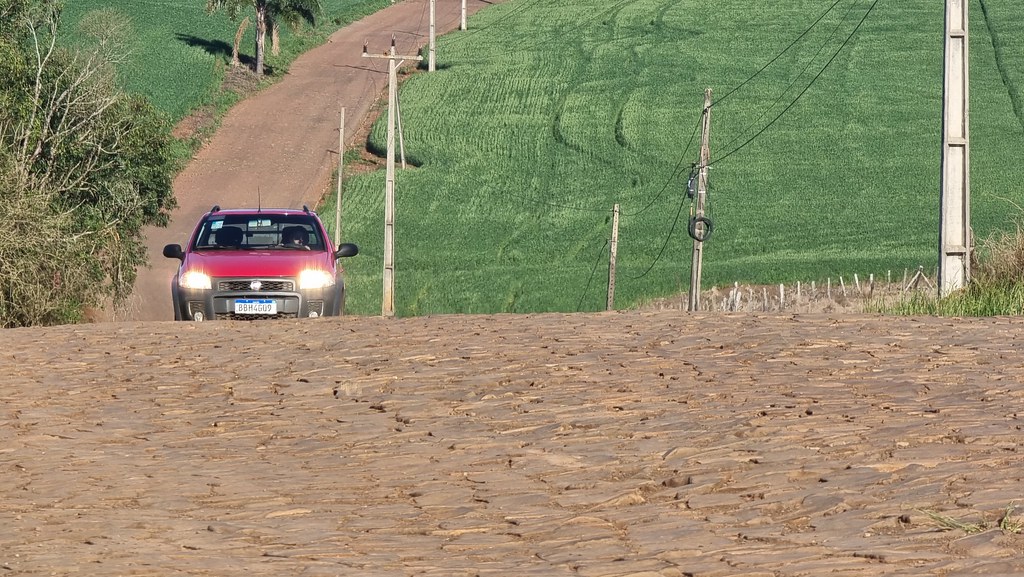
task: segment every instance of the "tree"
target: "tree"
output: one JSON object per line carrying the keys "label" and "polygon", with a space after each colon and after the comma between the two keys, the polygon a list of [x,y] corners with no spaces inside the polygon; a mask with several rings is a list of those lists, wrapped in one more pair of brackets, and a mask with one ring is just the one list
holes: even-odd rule
{"label": "tree", "polygon": [[174,166],[169,122],[143,98],[119,91],[113,65],[123,54],[117,40],[128,36],[129,21],[114,10],[96,11],[83,20],[83,31],[92,33],[93,43],[77,51],[58,48],[59,6],[55,0],[0,0],[0,15],[12,25],[0,28],[0,325],[5,327],[68,322],[80,319],[84,309],[110,300],[120,304],[133,289],[137,268],[147,263],[142,227],[165,224],[174,205],[171,182]]}
{"label": "tree", "polygon": [[314,24],[316,14],[322,10],[319,0],[206,0],[206,11],[211,12],[222,10],[233,20],[237,18],[241,10],[250,5],[255,9],[255,73],[259,76],[264,75],[264,69],[266,37],[268,29],[272,29],[273,47],[273,54],[279,54],[278,40],[278,22],[282,21],[295,27],[304,21]]}
{"label": "tree", "polygon": [[255,8],[255,66],[254,71],[258,77],[264,74],[264,51],[268,20],[271,0],[206,0],[206,12],[224,10],[232,20],[236,19],[240,11],[245,7],[250,5]]}
{"label": "tree", "polygon": [[270,9],[270,21],[272,44],[272,54],[276,56],[280,53],[279,33],[280,23],[283,22],[293,29],[297,28],[304,22],[315,26],[317,15],[322,13],[322,6],[319,0],[273,0]]}

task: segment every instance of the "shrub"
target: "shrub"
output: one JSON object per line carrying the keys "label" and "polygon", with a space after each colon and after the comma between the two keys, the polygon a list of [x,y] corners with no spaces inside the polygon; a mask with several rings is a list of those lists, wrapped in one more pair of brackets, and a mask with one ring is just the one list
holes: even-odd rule
{"label": "shrub", "polygon": [[98,33],[93,44],[78,52],[58,48],[56,42],[60,9],[50,0],[12,4],[13,0],[0,0],[0,11],[16,25],[0,33],[0,72],[0,143],[0,324],[6,327],[79,321],[84,309],[109,299],[116,305],[131,293],[138,267],[147,263],[141,228],[166,223],[174,202],[171,190],[173,169],[169,123],[144,98],[127,96],[117,88],[112,62],[118,51],[106,33],[124,29],[115,12],[105,11],[89,21]]}

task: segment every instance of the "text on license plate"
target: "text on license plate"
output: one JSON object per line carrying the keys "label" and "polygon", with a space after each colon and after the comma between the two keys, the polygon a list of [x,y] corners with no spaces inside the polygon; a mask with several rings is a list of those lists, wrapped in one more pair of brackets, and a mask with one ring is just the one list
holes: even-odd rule
{"label": "text on license plate", "polygon": [[277,315],[277,302],[270,299],[236,299],[234,305],[236,314],[258,314]]}

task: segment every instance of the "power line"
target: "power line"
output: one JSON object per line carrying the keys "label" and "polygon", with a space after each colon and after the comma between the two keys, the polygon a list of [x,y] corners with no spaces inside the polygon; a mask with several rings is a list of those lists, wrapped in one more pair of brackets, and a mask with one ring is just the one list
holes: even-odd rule
{"label": "power line", "polygon": [[584,300],[593,280],[596,270],[602,259],[605,248],[608,248],[609,241],[606,239],[604,244],[599,252],[598,256],[591,271],[587,284],[581,296],[575,312],[580,312]]}
{"label": "power line", "polygon": [[637,276],[631,277],[631,280],[637,280],[646,276],[660,260],[664,253],[667,246],[675,231],[684,204],[687,198],[687,195],[680,195],[681,197],[680,203],[668,234],[660,249],[658,254],[648,268],[641,274]]}
{"label": "power line", "polygon": [[690,136],[690,138],[679,160],[673,169],[669,177],[657,195],[651,201],[638,211],[629,213],[621,212],[622,216],[637,216],[645,212],[657,203],[665,192],[670,184],[681,174],[681,170],[688,151],[693,142],[697,130],[700,126],[700,119],[698,119]]}
{"label": "power line", "polygon": [[[816,20],[795,39],[781,52],[769,61],[750,77],[715,102],[720,103],[752,81],[794,46],[826,17],[842,0],[835,0],[831,6],[818,16]],[[693,142],[700,123],[699,119],[695,124],[689,140],[680,158],[669,177],[654,198],[638,211],[629,213],[623,212],[622,216],[636,216],[645,212],[658,203],[671,184],[679,175],[689,149]],[[476,28],[469,33],[455,37],[452,42],[460,41],[476,33],[498,25],[537,3],[538,2],[525,2],[516,7],[496,21],[487,26]],[[509,193],[526,201],[564,209],[600,212],[606,212],[606,209],[595,209],[564,205],[537,200]],[[613,12],[631,2],[633,0],[624,0],[606,10],[602,14]],[[581,30],[585,24],[581,23],[572,30]],[[767,110],[759,118],[763,118]],[[768,110],[775,107],[774,103]],[[741,136],[747,129],[740,132]]]}
{"label": "power line", "polygon": [[787,93],[795,86],[797,82],[806,72],[836,34],[842,26],[843,21],[850,13],[856,5],[856,2],[851,3],[843,17],[836,25],[819,47],[813,56],[807,60],[807,62],[801,70],[786,87],[779,94],[770,106],[766,107],[760,115],[728,142],[720,147],[727,150],[749,130],[760,123],[765,116],[780,103]]}
{"label": "power line", "polygon": [[839,55],[857,33],[869,15],[877,4],[879,0],[874,0],[854,29],[839,48],[811,80],[805,88],[796,96],[792,102],[788,105],[766,125],[744,142],[737,147],[720,157],[714,160],[711,164],[716,164],[729,157],[745,147],[762,134],[791,109],[799,100],[821,76],[825,71]]}
{"label": "power line", "polygon": [[784,55],[800,41],[805,36],[813,30],[842,0],[835,0],[835,2],[827,9],[807,28],[779,53],[766,63],[757,71],[747,79],[738,85],[714,102],[713,106],[718,104],[727,99],[746,85],[752,81]]}
{"label": "power line", "polygon": [[[415,30],[422,30],[423,22],[426,18],[426,16],[429,11],[430,0],[424,0],[423,9],[420,14],[420,18],[417,26],[416,26]],[[423,35],[417,35],[421,37]]]}

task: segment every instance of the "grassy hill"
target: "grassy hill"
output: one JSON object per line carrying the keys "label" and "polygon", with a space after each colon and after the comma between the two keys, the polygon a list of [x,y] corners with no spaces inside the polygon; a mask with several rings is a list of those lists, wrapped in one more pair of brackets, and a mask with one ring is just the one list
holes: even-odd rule
{"label": "grassy hill", "polygon": [[[597,310],[603,308],[612,205],[622,206],[616,299],[619,307],[687,290],[692,242],[685,232],[691,203],[684,197],[690,165],[697,160],[697,129],[705,88],[713,89],[711,187],[707,209],[716,226],[704,256],[704,284],[803,282],[853,274],[881,276],[921,265],[933,270],[937,261],[943,6],[932,0],[795,0],[781,4],[729,0],[712,3],[677,0],[507,0],[472,17],[469,30],[440,38],[437,73],[412,75],[401,92],[405,147],[416,168],[398,173],[396,248],[396,304],[401,315],[461,312]],[[971,2],[971,173],[973,226],[978,239],[1012,225],[1024,203],[1024,96],[1024,15],[1013,0]],[[216,96],[237,24],[220,14],[206,15],[202,0],[164,0],[144,3],[84,0],[67,4],[64,22],[70,31],[88,10],[114,6],[133,21],[132,57],[121,71],[128,88],[148,95],[175,120]],[[346,239],[361,244],[362,255],[347,262],[351,312],[377,314],[380,310],[384,173],[347,179],[344,218]],[[318,42],[338,25],[387,5],[387,0],[324,0],[326,27],[285,34],[285,54],[267,63],[281,73],[296,54]],[[384,119],[371,133],[370,148],[384,151]],[[252,54],[251,27],[241,49]]]}
{"label": "grassy hill", "polygon": [[[230,60],[231,48],[239,23],[230,21],[224,13],[206,14],[204,0],[164,0],[145,2],[126,2],[114,0],[78,0],[66,3],[62,18],[68,43],[78,41],[78,24],[88,12],[103,8],[113,8],[128,18],[133,36],[124,40],[130,55],[119,71],[126,89],[146,95],[174,120],[180,119],[199,106],[214,101],[224,76],[225,66]],[[298,54],[315,46],[338,27],[389,5],[389,0],[321,0],[324,12],[316,29],[282,30],[282,54],[276,58],[268,53],[268,64],[275,75],[279,75]],[[251,58],[254,52],[254,26],[250,26],[240,45],[241,54]]]}
{"label": "grassy hill", "polygon": [[[704,255],[704,285],[808,281],[859,273],[880,275],[937,264],[943,31],[943,5],[934,1],[796,0],[780,4],[730,0],[694,3],[677,0],[579,0],[572,2],[509,0],[473,17],[469,31],[449,34],[438,41],[439,72],[411,76],[400,93],[406,152],[418,168],[399,172],[396,189],[396,304],[399,314],[603,309],[612,205],[622,205],[616,300],[622,306],[688,289],[692,241],[685,231],[691,203],[684,197],[690,165],[698,159],[698,128],[705,87],[713,90],[709,211],[716,228]],[[1024,82],[1024,15],[1013,0],[987,0],[971,4],[971,173],[973,226],[978,239],[1010,225],[1024,203],[1024,143],[1020,89]],[[384,173],[347,179],[344,212],[345,238],[361,245],[363,255],[347,263],[352,311],[378,314],[380,301]],[[370,135],[371,148],[384,150],[384,118]]]}

